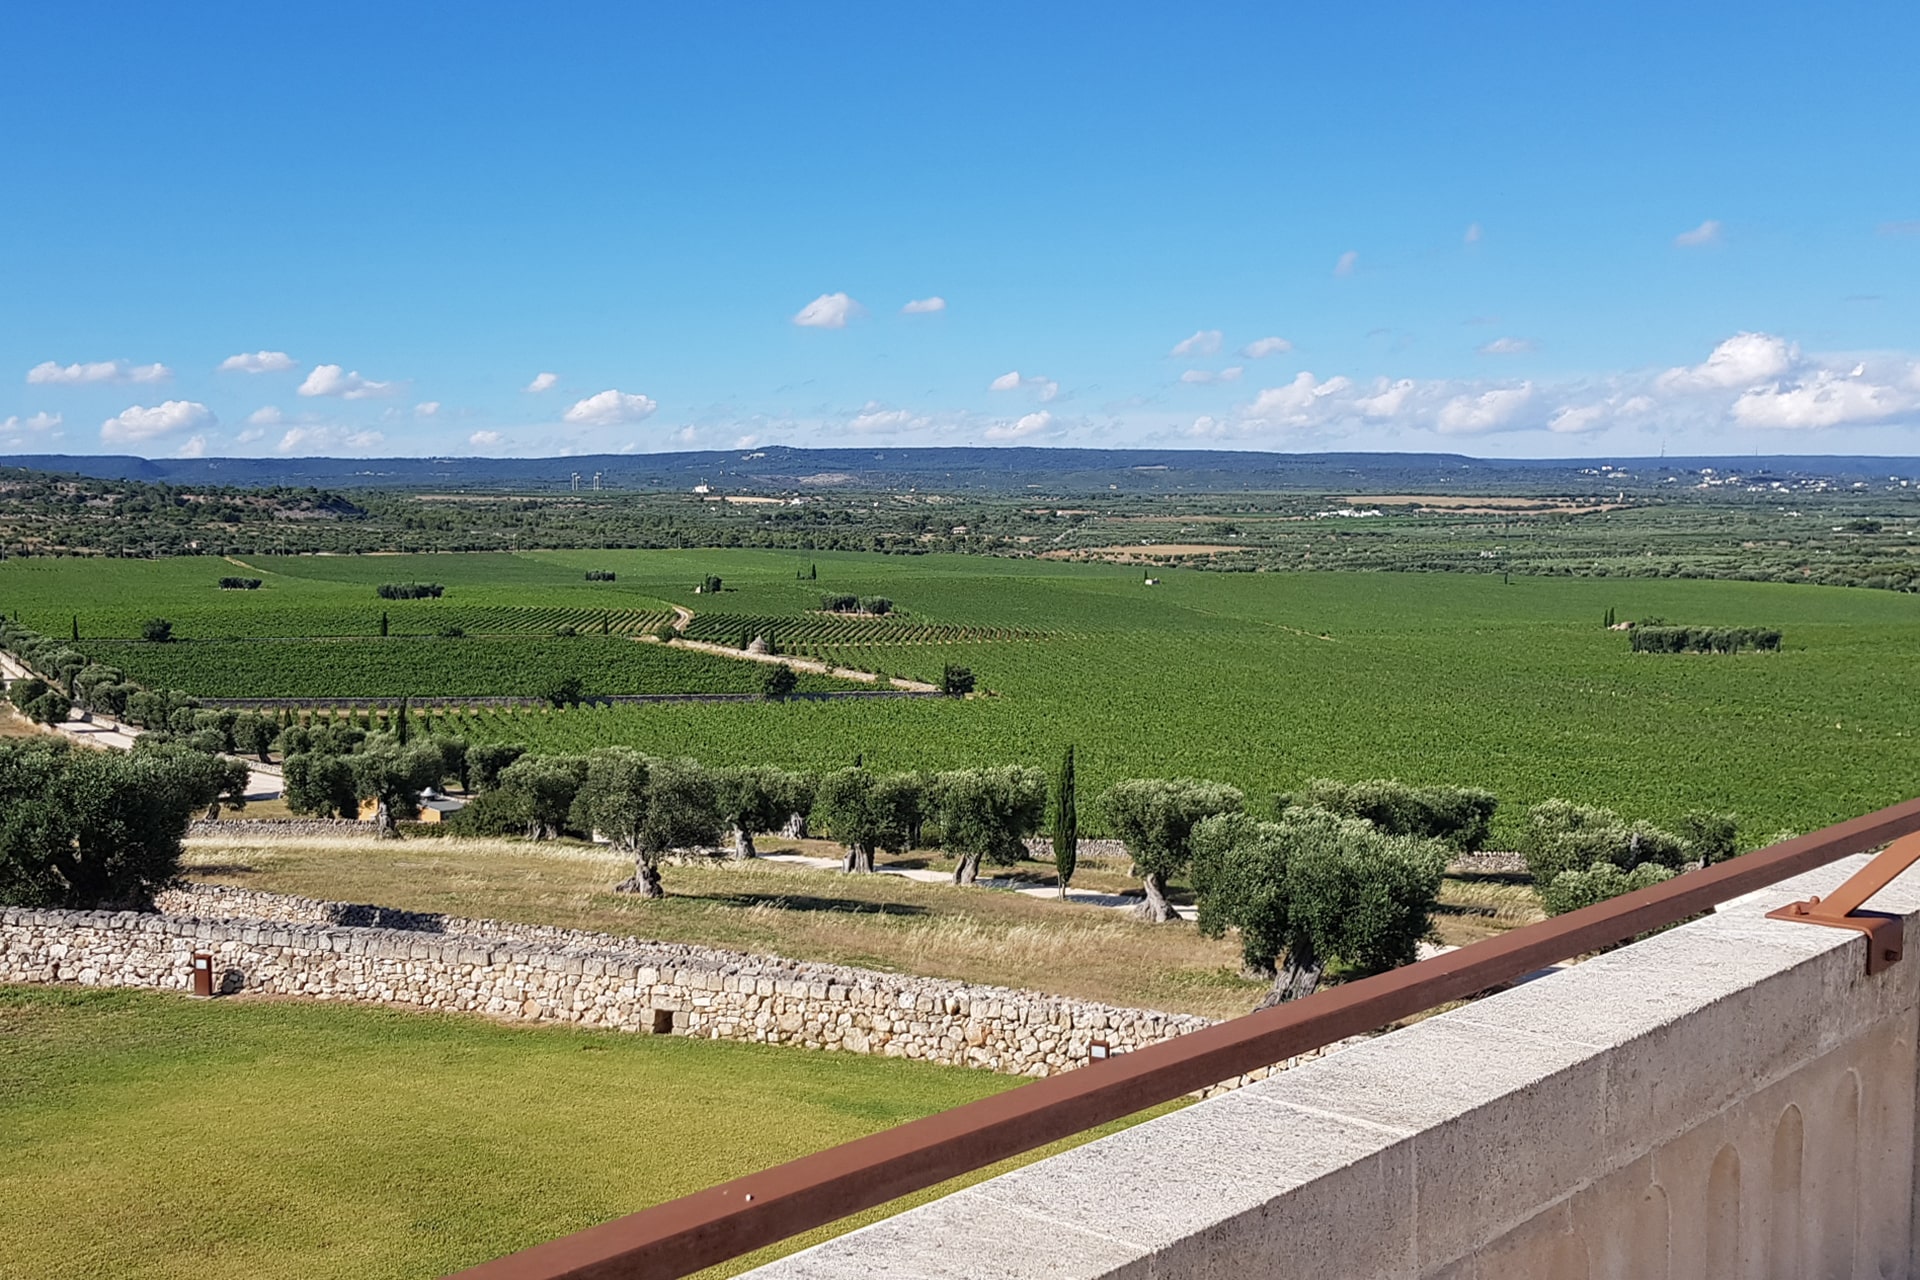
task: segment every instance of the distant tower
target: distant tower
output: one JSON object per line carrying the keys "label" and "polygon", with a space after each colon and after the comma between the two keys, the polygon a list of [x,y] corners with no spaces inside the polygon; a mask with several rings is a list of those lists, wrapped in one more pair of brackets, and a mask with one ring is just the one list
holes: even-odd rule
{"label": "distant tower", "polygon": [[580,488],[581,475],[578,471],[571,473],[570,488],[570,492],[578,492]]}
{"label": "distant tower", "polygon": [[594,491],[600,491],[602,488],[602,472],[596,471],[593,476],[592,487]]}

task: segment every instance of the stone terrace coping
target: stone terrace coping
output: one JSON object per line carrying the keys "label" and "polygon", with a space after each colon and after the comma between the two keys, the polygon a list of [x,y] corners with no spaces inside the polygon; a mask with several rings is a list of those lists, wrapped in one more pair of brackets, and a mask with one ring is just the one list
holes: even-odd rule
{"label": "stone terrace coping", "polygon": [[[1920,1034],[1920,948],[1880,976],[1866,977],[1858,933],[1764,919],[1765,910],[1830,889],[1867,860],[1856,856],[1740,899],[1697,921],[972,1187],[750,1272],[758,1280],[1143,1280],[1318,1277],[1486,1280],[1509,1277],[1910,1276],[1914,1269],[1916,1036]],[[1920,923],[1920,868],[1883,890],[1872,905]]]}

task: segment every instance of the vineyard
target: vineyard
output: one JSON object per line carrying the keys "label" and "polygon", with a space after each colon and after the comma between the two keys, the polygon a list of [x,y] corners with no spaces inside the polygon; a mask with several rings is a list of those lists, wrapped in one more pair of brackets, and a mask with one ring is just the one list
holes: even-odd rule
{"label": "vineyard", "polygon": [[[1764,582],[1433,575],[1162,572],[1151,588],[1129,567],[939,555],[599,550],[492,555],[247,558],[243,567],[208,558],[148,562],[50,559],[0,562],[0,608],[53,637],[79,628],[82,647],[142,678],[211,696],[415,696],[535,693],[554,675],[580,674],[589,693],[754,692],[765,672],[758,664],[625,638],[690,609],[689,634],[731,647],[762,633],[782,649],[855,669],[936,681],[946,663],[971,668],[980,692],[965,700],[678,704],[478,713],[462,733],[570,752],[617,742],[724,763],[931,769],[1014,762],[1050,765],[1068,741],[1080,745],[1083,795],[1128,776],[1189,774],[1239,784],[1257,803],[1312,776],[1480,785],[1501,795],[1496,841],[1529,803],[1557,795],[1668,824],[1693,807],[1732,810],[1755,837],[1841,819],[1909,795],[1920,772],[1920,596]],[[1675,617],[1705,628],[1777,627],[1786,639],[1775,653],[1638,655],[1603,624],[1610,609],[1621,619]],[[891,598],[899,617],[829,617],[818,610],[826,591]],[[445,583],[440,600],[377,601],[372,588],[389,580]],[[138,643],[144,619],[172,619],[175,644]],[[218,578],[234,570],[264,580],[259,591],[220,592]],[[584,582],[586,569],[617,571],[617,582]],[[724,578],[724,592],[694,593],[707,575]]]}
{"label": "vineyard", "polygon": [[[599,636],[531,639],[469,636],[457,639],[397,637],[377,639],[183,641],[160,646],[135,642],[92,642],[86,651],[149,687],[181,688],[205,697],[370,697],[484,695],[538,696],[568,676],[580,677],[586,695],[755,693],[762,687],[763,667],[686,649]],[[799,692],[860,688],[855,683],[802,673]]]}

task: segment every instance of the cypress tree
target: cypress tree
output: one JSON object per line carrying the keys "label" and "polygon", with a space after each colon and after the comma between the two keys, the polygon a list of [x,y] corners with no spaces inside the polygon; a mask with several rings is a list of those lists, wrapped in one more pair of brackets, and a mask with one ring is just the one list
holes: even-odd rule
{"label": "cypress tree", "polygon": [[402,697],[399,703],[395,720],[395,731],[398,742],[402,747],[408,744],[410,732],[409,723],[409,702],[406,697]]}
{"label": "cypress tree", "polygon": [[384,610],[381,615],[379,632],[380,636],[385,637],[389,635],[389,614]]}
{"label": "cypress tree", "polygon": [[1065,895],[1076,866],[1078,833],[1074,746],[1070,744],[1066,749],[1056,783],[1056,809],[1052,826],[1053,853],[1061,897]]}
{"label": "cypress tree", "polygon": [[72,615],[72,640],[76,642],[80,640],[80,634],[77,622],[77,615]]}

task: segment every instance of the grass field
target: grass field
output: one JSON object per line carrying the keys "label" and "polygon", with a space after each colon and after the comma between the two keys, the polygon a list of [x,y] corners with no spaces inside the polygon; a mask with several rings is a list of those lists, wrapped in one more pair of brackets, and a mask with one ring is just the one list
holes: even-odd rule
{"label": "grass field", "polygon": [[273,1277],[415,1277],[443,1273],[860,1135],[1018,1085],[1014,1078],[898,1060],[615,1033],[503,1027],[477,1019],[370,1008],[238,999],[200,1004],[172,994],[0,986],[0,1275],[43,1280],[138,1277],[142,1280],[266,1280]]}
{"label": "grass field", "polygon": [[[710,614],[812,623],[821,591],[889,595],[919,633],[1013,638],[879,643],[871,626],[852,644],[819,647],[846,666],[933,678],[948,661],[972,667],[986,696],[959,701],[587,709],[542,716],[483,715],[457,724],[463,732],[567,751],[617,741],[721,764],[752,761],[818,768],[850,762],[857,752],[874,768],[940,768],[1017,760],[1051,766],[1066,742],[1080,745],[1083,797],[1125,776],[1190,774],[1234,782],[1260,797],[1315,775],[1483,785],[1504,799],[1497,836],[1508,841],[1525,806],[1556,794],[1667,823],[1696,806],[1735,810],[1752,838],[1834,821],[1907,796],[1920,769],[1920,595],[1771,583],[1431,574],[1215,574],[1171,569],[1151,588],[1133,568],[943,555],[895,556],[738,550],[259,558],[244,563],[267,584],[255,593],[216,590],[228,561],[13,560],[0,565],[0,605],[51,634],[63,634],[77,612],[83,637],[133,637],[144,617],[166,614],[186,641],[252,636],[372,635],[384,608],[397,632],[427,636],[449,611],[652,610],[679,603],[724,632]],[[1783,628],[1784,652],[1726,657],[1631,655],[1624,636],[1599,626],[1609,607],[1621,617]],[[318,644],[259,644],[248,675],[260,694],[309,680]],[[438,672],[480,694],[501,679],[470,647]],[[382,602],[374,585],[413,579],[446,583],[442,600]],[[721,574],[729,589],[715,597],[692,592],[704,573]],[[617,569],[618,583],[584,583],[588,568]],[[468,642],[389,639],[388,649]]]}

